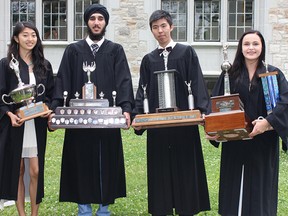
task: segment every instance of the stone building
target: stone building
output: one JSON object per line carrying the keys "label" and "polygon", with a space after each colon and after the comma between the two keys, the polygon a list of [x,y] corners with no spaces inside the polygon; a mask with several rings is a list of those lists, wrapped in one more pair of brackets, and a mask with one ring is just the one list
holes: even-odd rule
{"label": "stone building", "polygon": [[150,14],[157,9],[164,9],[169,11],[173,16],[175,27],[173,34],[174,40],[178,42],[188,44],[194,47],[198,55],[204,75],[210,89],[213,85],[213,81],[220,74],[220,66],[223,60],[222,47],[224,43],[229,43],[228,55],[229,61],[232,62],[240,35],[246,30],[253,28],[261,31],[266,40],[267,46],[266,61],[280,68],[284,73],[288,74],[288,0],[282,0],[169,0],[2,0],[2,6],[0,10],[0,16],[2,23],[0,30],[0,58],[5,57],[10,39],[13,26],[18,20],[31,20],[35,22],[42,36],[46,58],[51,61],[56,74],[65,48],[70,43],[77,41],[85,36],[85,25],[82,18],[85,7],[92,2],[99,2],[107,7],[110,14],[110,20],[105,37],[123,45],[128,59],[135,87],[138,83],[139,67],[143,56],[155,48],[157,44],[150,31],[148,21]]}

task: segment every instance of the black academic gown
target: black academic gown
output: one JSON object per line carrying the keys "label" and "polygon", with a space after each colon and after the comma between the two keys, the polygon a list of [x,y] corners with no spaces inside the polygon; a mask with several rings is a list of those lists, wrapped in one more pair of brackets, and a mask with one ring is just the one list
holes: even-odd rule
{"label": "black academic gown", "polygon": [[[277,212],[278,174],[279,168],[279,142],[278,138],[280,134],[282,139],[287,140],[288,130],[288,87],[287,82],[282,72],[277,68],[269,66],[269,71],[278,71],[277,79],[279,87],[280,96],[280,100],[277,104],[272,113],[267,116],[266,107],[260,78],[255,78],[252,83],[251,89],[249,92],[249,77],[246,68],[241,73],[241,77],[239,82],[230,77],[230,83],[231,93],[239,93],[241,99],[244,104],[245,112],[250,120],[254,120],[261,116],[265,117],[275,130],[265,132],[252,138],[254,139],[243,141],[233,141],[222,143],[219,198],[219,214],[226,216],[238,215],[241,179],[243,166],[244,164],[243,198],[241,211],[244,216],[275,216]],[[222,73],[217,82],[213,91],[213,96],[219,95],[223,95],[224,90],[223,85],[224,73]],[[265,72],[264,65],[259,72],[261,73]]]}
{"label": "black academic gown", "polygon": [[[126,189],[124,163],[122,143],[120,129],[66,129],[64,141],[61,172],[60,193],[60,201],[65,201],[83,204],[93,203],[112,204],[117,197],[126,197]],[[63,106],[63,91],[68,91],[67,105],[71,97],[75,98],[74,94],[77,92],[81,94],[84,83],[88,81],[87,75],[83,70],[83,61],[90,65],[94,60],[96,63],[96,70],[91,73],[91,80],[97,87],[98,98],[101,91],[106,95],[103,97],[108,99],[111,107],[113,104],[112,95],[112,91],[117,91],[116,105],[121,107],[123,112],[127,112],[131,113],[134,102],[131,78],[130,72],[124,51],[121,45],[105,40],[99,49],[95,58],[86,40],[82,40],[74,44],[69,45],[66,49],[62,59],[56,79],[55,88],[56,89],[53,102],[53,107]]]}
{"label": "black academic gown", "polygon": [[[177,209],[175,213],[189,215],[210,209],[209,198],[204,164],[201,144],[199,135],[198,126],[175,127],[147,130],[147,155],[148,177],[148,207],[149,213],[157,215],[172,214],[173,208]],[[188,110],[188,90],[185,81],[192,81],[191,86],[195,101],[195,109],[199,109],[202,113],[206,113],[210,111],[210,102],[206,87],[196,53],[192,47],[177,43],[169,55],[168,64],[168,69],[175,69],[178,71],[175,78],[176,103],[179,110]],[[141,85],[147,85],[147,94],[149,101],[149,108],[151,113],[154,113],[158,107],[158,99],[157,80],[154,71],[159,71],[164,70],[164,63],[163,58],[159,56],[157,49],[144,56],[141,64],[140,73],[140,79],[136,97],[134,114],[143,113],[143,90]],[[143,134],[143,131],[134,131],[138,134]]]}
{"label": "black academic gown", "polygon": [[[25,124],[20,127],[12,127],[9,116],[5,113],[9,110],[13,113],[18,106],[12,105],[5,105],[1,98],[0,105],[0,199],[17,200],[17,196],[19,177],[21,156],[22,152],[23,136]],[[44,195],[44,167],[47,131],[47,118],[37,117],[39,118],[35,118],[35,125],[37,140],[38,157],[39,165],[39,170],[37,194],[37,203],[41,202]],[[8,66],[7,58],[5,58],[0,61],[0,95],[4,94],[8,94],[13,90],[18,87],[18,81],[16,75]],[[45,93],[41,96],[37,97],[35,101],[43,101],[50,107],[54,85],[52,68],[50,63],[46,60],[47,72],[44,78],[40,78],[35,72],[36,84],[44,83],[45,89]],[[22,59],[18,59],[19,61],[20,75],[23,83],[28,84],[29,82],[28,66]]]}

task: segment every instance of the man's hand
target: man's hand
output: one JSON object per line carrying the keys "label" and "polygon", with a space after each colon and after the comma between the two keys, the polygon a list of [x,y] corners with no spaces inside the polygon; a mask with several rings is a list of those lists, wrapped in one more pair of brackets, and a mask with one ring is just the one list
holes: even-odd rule
{"label": "man's hand", "polygon": [[[142,127],[141,126],[132,126],[133,128],[134,129],[138,131],[142,129]],[[132,121],[135,122],[135,119]],[[133,123],[131,124],[133,125]]]}
{"label": "man's hand", "polygon": [[52,128],[51,125],[51,120],[55,114],[56,113],[49,113],[48,120],[48,127],[50,131],[54,131],[57,129]]}
{"label": "man's hand", "polygon": [[126,112],[124,112],[123,115],[125,116],[126,120],[127,128],[124,129],[129,129],[131,124],[131,122],[130,113]]}

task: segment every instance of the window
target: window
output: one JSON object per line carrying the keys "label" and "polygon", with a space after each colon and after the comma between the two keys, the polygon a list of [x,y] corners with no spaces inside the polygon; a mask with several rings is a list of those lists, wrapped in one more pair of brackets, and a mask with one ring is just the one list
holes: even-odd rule
{"label": "window", "polygon": [[228,40],[231,41],[238,41],[240,37],[244,32],[253,28],[253,1],[251,0],[229,0],[228,3]]}
{"label": "window", "polygon": [[42,4],[43,6],[43,20],[43,40],[67,40],[67,30],[66,9],[66,0],[43,0]]}
{"label": "window", "polygon": [[[22,21],[30,21],[36,24],[36,18],[40,18],[42,20],[37,20],[38,29],[42,36],[43,41],[56,41],[79,40],[83,39],[86,35],[86,24],[84,23],[83,16],[85,9],[91,4],[100,3],[100,0],[34,0],[10,0],[10,25],[11,33],[13,32],[13,28],[17,22]],[[41,5],[41,9],[36,11],[36,5]],[[69,16],[73,19],[68,19],[68,15],[67,11],[70,11]],[[72,34],[68,38],[68,32]]]}
{"label": "window", "polygon": [[173,21],[174,29],[172,32],[172,37],[175,41],[182,42],[187,41],[187,0],[162,0],[161,4],[161,8],[166,11],[168,11],[171,15]]}
{"label": "window", "polygon": [[21,0],[23,1],[16,0],[12,0],[10,1],[11,15],[11,20],[10,24],[11,28],[11,34],[13,31],[13,29],[16,23],[20,21],[30,21],[34,23],[35,23],[35,0]]}
{"label": "window", "polygon": [[201,1],[203,0],[197,0],[195,1],[194,12],[194,41],[220,41],[220,26],[221,28],[220,21],[220,1],[207,0]]}
{"label": "window", "polygon": [[[195,0],[194,7],[194,41],[204,42],[215,41],[221,41],[221,36],[223,37],[225,35],[221,35],[221,31],[226,34],[224,39],[227,39],[227,41],[238,41],[241,35],[246,31],[253,28],[254,23],[253,12],[253,0],[228,0],[228,5],[226,6],[224,1],[218,0]],[[221,11],[226,13],[228,14],[221,14]],[[224,6],[223,10],[220,9]]]}
{"label": "window", "polygon": [[75,12],[74,21],[75,25],[74,38],[74,40],[80,40],[84,38],[86,34],[86,25],[84,22],[83,15],[86,7],[87,8],[90,4],[99,3],[100,3],[99,0],[75,0],[75,8],[74,6]]}

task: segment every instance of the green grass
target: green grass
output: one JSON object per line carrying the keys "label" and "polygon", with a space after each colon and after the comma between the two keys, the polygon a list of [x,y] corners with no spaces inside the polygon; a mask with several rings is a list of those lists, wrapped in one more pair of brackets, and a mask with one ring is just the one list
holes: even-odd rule
{"label": "green grass", "polygon": [[[127,198],[117,199],[115,204],[110,206],[109,208],[114,216],[148,216],[147,209],[147,188],[146,165],[146,133],[142,136],[136,136],[132,129],[123,132],[123,141],[126,173],[127,193]],[[45,176],[45,196],[40,206],[39,213],[40,216],[68,216],[77,215],[77,205],[73,203],[61,203],[58,201],[61,160],[63,137],[63,130],[58,130],[55,132],[49,133],[48,142],[46,153]],[[220,150],[210,145],[204,136],[201,128],[202,138],[202,143],[205,160],[206,171],[208,180],[211,207],[211,211],[201,213],[198,215],[216,216],[218,207],[218,195]],[[278,209],[278,216],[282,216],[287,215],[288,209],[288,176],[287,172],[288,164],[288,155],[281,151],[280,156],[279,196]],[[0,211],[0,215],[7,216],[17,216],[17,211],[14,205]],[[30,208],[29,203],[26,203],[26,212],[30,214]],[[98,205],[93,205],[94,213]]]}

